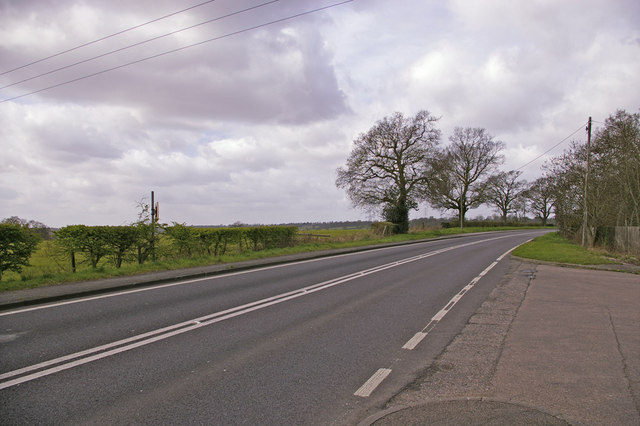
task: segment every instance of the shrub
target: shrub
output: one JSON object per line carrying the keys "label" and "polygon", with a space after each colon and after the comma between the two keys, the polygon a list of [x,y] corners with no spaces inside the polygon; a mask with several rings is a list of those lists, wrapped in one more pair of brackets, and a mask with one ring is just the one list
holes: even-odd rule
{"label": "shrub", "polygon": [[25,227],[15,224],[4,223],[0,225],[0,281],[3,272],[7,270],[17,272],[21,272],[23,266],[27,266],[31,255],[38,245],[39,240],[38,236]]}
{"label": "shrub", "polygon": [[397,233],[397,225],[391,222],[375,222],[371,224],[371,229],[374,234],[379,235],[385,236]]}

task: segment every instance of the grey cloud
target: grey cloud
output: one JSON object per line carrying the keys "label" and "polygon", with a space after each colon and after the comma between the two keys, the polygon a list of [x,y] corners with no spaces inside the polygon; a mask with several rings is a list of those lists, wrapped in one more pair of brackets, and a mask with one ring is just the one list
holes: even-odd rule
{"label": "grey cloud", "polygon": [[77,163],[96,158],[109,159],[117,158],[121,155],[121,151],[114,146],[106,135],[100,133],[94,129],[72,129],[70,132],[68,128],[54,125],[36,129],[32,131],[33,141],[49,160],[57,161],[63,163]]}
{"label": "grey cloud", "polygon": [[19,193],[15,189],[2,186],[0,186],[0,199],[7,200],[11,200],[16,199]]}
{"label": "grey cloud", "polygon": [[[297,124],[333,118],[348,111],[345,94],[339,89],[332,62],[332,54],[324,45],[317,29],[302,22],[292,22],[241,34],[86,79],[37,94],[52,101],[61,100],[88,103],[110,102],[146,110],[150,114],[168,117],[213,118],[219,120],[276,122]],[[23,84],[23,90],[32,91],[104,70],[183,45],[170,39],[161,41],[66,70]],[[257,22],[263,22],[271,17],[253,14],[235,23],[220,25],[221,29],[213,34],[224,34],[248,27]],[[212,35],[205,35],[203,30],[197,30],[195,38],[201,41]],[[68,59],[87,57],[79,52],[73,52]],[[92,47],[89,52],[98,51]]]}
{"label": "grey cloud", "polygon": [[[34,218],[53,225],[74,223],[117,224],[135,217],[135,202],[153,190],[161,204],[161,220],[203,224],[231,223],[236,220],[252,223],[363,218],[367,214],[351,209],[345,194],[334,187],[334,170],[347,158],[351,141],[379,119],[397,110],[408,114],[426,108],[439,117],[444,141],[454,126],[482,126],[508,144],[509,168],[524,164],[572,132],[589,114],[602,121],[618,107],[637,111],[638,27],[640,4],[634,0],[588,0],[576,15],[574,3],[488,1],[477,4],[466,1],[366,0],[226,38],[84,80],[12,102],[0,103],[0,141],[9,154],[0,158],[4,197],[0,211]],[[22,1],[0,0],[0,70],[185,7],[170,0]],[[262,9],[154,42],[0,92],[2,98],[79,76],[327,4],[330,0],[281,1]],[[0,85],[35,73],[120,46],[254,4],[248,0],[219,0],[180,16],[72,54],[0,78]],[[540,162],[525,171],[533,179]]]}

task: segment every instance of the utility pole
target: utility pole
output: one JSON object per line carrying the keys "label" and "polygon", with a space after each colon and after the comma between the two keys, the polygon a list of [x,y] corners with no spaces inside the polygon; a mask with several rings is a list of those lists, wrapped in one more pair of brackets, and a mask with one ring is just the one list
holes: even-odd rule
{"label": "utility pole", "polygon": [[151,191],[151,222],[154,223],[155,221],[155,206],[154,195],[154,191]]}
{"label": "utility pole", "polygon": [[155,263],[156,260],[155,245],[155,233],[156,213],[154,197],[154,191],[151,191],[151,251],[152,259]]}
{"label": "utility pole", "polygon": [[584,194],[584,210],[582,232],[582,247],[587,245],[588,214],[588,182],[589,178],[590,158],[591,131],[592,127],[592,119],[593,118],[589,117],[588,124],[586,128],[587,134],[587,148],[586,169],[585,173]]}

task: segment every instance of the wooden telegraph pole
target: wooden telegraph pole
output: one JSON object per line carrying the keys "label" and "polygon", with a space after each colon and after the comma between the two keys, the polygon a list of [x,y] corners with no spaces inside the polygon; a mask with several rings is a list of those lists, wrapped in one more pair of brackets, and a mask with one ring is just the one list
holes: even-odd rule
{"label": "wooden telegraph pole", "polygon": [[588,138],[587,139],[587,148],[586,169],[585,173],[584,194],[584,212],[583,216],[582,237],[582,246],[587,246],[588,213],[588,182],[589,178],[590,158],[591,131],[592,127],[592,119],[593,118],[589,117],[588,122],[586,129]]}
{"label": "wooden telegraph pole", "polygon": [[154,195],[154,191],[151,191],[151,251],[152,259],[155,263],[156,260],[155,243],[155,233],[156,213]]}

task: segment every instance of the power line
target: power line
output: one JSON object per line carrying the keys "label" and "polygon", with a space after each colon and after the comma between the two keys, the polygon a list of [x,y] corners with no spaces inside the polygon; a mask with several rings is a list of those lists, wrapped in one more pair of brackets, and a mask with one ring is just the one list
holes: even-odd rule
{"label": "power line", "polygon": [[346,0],[337,3],[303,12],[243,29],[199,42],[153,55],[99,71],[40,89],[16,96],[0,100],[0,103],[11,101],[35,94],[72,83],[96,76],[132,65],[163,56],[222,39],[264,27],[321,11],[325,10],[355,1],[356,0]]}
{"label": "power line", "polygon": [[48,75],[82,64],[126,50],[135,47],[181,32],[188,30],[213,22],[243,13],[280,1],[281,0],[272,0],[267,2],[221,16],[207,20],[203,22],[196,24],[142,41],[129,45],[89,58],[61,67],[18,81],[0,87],[0,90],[39,78]]}
{"label": "power line", "polygon": [[122,34],[162,20],[167,18],[204,5],[212,2],[216,0],[208,0],[195,5],[157,18],[117,32],[97,39],[77,46],[51,55],[15,68],[0,73],[0,76],[10,73],[47,60],[79,49]]}
{"label": "power line", "polygon": [[579,131],[583,129],[586,123],[585,124],[581,124],[581,126],[572,133],[559,142],[549,149],[541,154],[537,157],[520,167],[514,170],[518,171],[522,169],[541,158],[542,157],[563,143],[568,139],[574,135]]}

